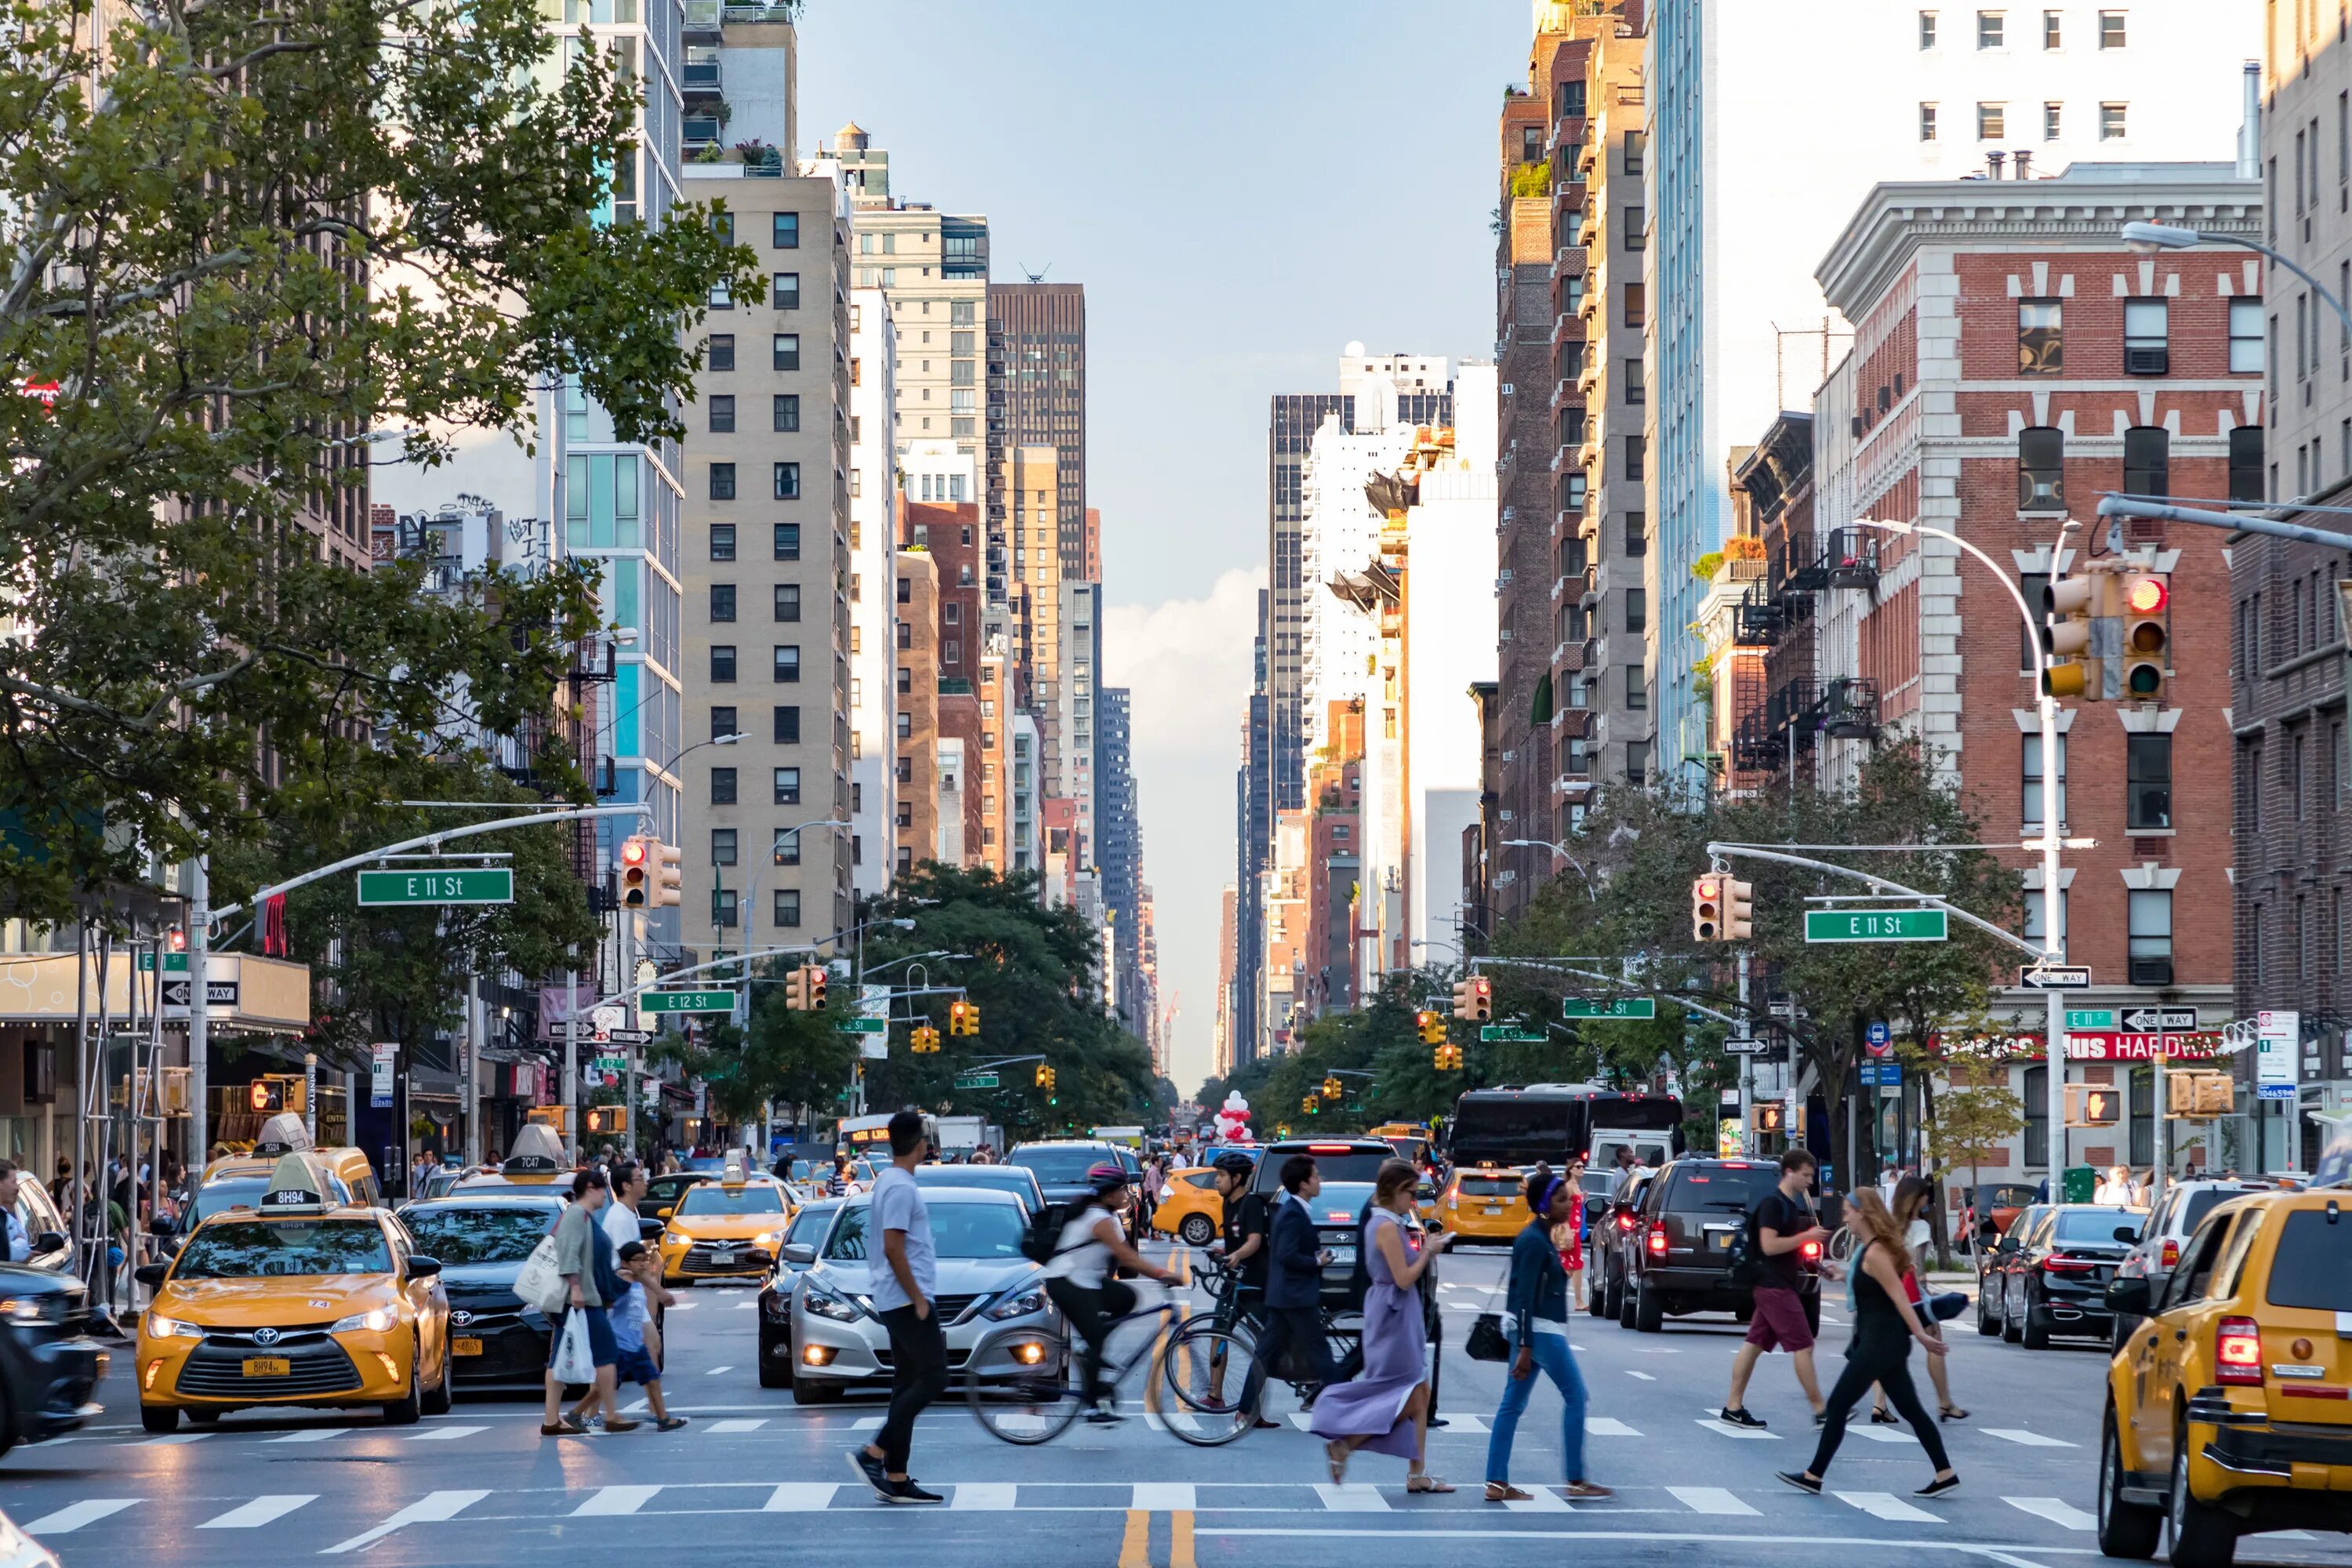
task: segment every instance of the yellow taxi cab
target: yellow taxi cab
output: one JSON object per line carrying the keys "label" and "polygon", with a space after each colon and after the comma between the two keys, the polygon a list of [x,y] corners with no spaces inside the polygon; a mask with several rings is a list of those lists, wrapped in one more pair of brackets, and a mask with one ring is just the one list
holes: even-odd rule
{"label": "yellow taxi cab", "polygon": [[1170,1173],[1167,1194],[1154,1208],[1151,1228],[1160,1233],[1177,1237],[1192,1247],[1205,1247],[1217,1238],[1223,1228],[1223,1201],[1216,1184],[1216,1172],[1213,1166],[1178,1168]]}
{"label": "yellow taxi cab", "polygon": [[1439,1227],[1463,1240],[1510,1243],[1530,1218],[1524,1199],[1526,1172],[1518,1167],[1485,1165],[1455,1169],[1445,1184],[1436,1205]]}
{"label": "yellow taxi cab", "polygon": [[325,1188],[314,1162],[296,1151],[282,1156],[257,1205],[232,1207],[199,1221],[173,1262],[141,1267],[137,1277],[155,1292],[139,1324],[135,1366],[142,1425],[152,1434],[173,1431],[183,1410],[200,1425],[243,1406],[379,1406],[388,1424],[407,1424],[450,1408],[451,1374],[446,1304],[437,1259],[414,1253],[405,1228],[382,1210],[344,1202]]}
{"label": "yellow taxi cab", "polygon": [[507,1158],[494,1171],[483,1170],[460,1177],[450,1190],[454,1193],[523,1188],[550,1188],[560,1184],[568,1187],[574,1170],[553,1127],[532,1121],[519,1129]]}
{"label": "yellow taxi cab", "polygon": [[2117,1279],[2107,1287],[2110,1309],[2140,1321],[2111,1360],[2101,1450],[2097,1538],[2106,1555],[2147,1558],[2168,1537],[2169,1561],[2179,1568],[2227,1568],[2242,1534],[2293,1529],[2352,1532],[2352,1185],[2252,1193],[2215,1206],[2185,1246],[2175,1271],[2158,1288],[2145,1278]]}
{"label": "yellow taxi cab", "polygon": [[335,1202],[375,1206],[373,1175],[358,1150],[350,1151],[368,1175],[365,1188],[355,1188],[345,1174],[346,1163],[329,1157],[344,1152],[314,1150],[299,1115],[280,1112],[264,1124],[260,1139],[248,1152],[223,1155],[207,1163],[195,1184],[191,1207],[180,1228],[183,1235],[205,1219],[234,1208],[255,1208],[284,1159],[290,1154],[304,1163],[318,1192]]}
{"label": "yellow taxi cab", "polygon": [[764,1279],[775,1261],[794,1206],[784,1184],[770,1175],[748,1172],[739,1153],[731,1155],[716,1180],[701,1182],[681,1192],[658,1240],[665,1280],[672,1284],[704,1279]]}

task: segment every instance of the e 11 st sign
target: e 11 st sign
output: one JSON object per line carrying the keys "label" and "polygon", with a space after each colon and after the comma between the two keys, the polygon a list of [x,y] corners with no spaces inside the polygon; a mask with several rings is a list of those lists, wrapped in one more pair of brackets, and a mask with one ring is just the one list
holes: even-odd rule
{"label": "e 11 st sign", "polygon": [[1805,941],[1811,942],[1943,942],[1948,940],[1948,912],[1941,909],[1869,909],[1862,910],[1816,910],[1805,911]]}
{"label": "e 11 st sign", "polygon": [[357,873],[357,903],[361,906],[513,904],[513,872],[506,867],[427,870],[362,869]]}

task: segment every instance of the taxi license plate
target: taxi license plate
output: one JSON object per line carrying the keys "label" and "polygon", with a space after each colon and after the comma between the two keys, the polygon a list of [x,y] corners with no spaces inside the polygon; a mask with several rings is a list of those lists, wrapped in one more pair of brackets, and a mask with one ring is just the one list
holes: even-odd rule
{"label": "taxi license plate", "polygon": [[282,1377],[290,1375],[291,1367],[289,1359],[276,1357],[250,1357],[243,1359],[242,1374],[247,1377]]}
{"label": "taxi license plate", "polygon": [[485,1353],[484,1341],[479,1338],[457,1338],[452,1342],[454,1353],[464,1356],[478,1356]]}
{"label": "taxi license plate", "polygon": [[1483,1211],[1486,1215],[1492,1216],[1499,1216],[1504,1211],[1500,1205],[1486,1205]]}
{"label": "taxi license plate", "polygon": [[711,1256],[713,1263],[719,1265],[731,1265],[738,1260],[737,1253],[730,1250],[713,1251]]}

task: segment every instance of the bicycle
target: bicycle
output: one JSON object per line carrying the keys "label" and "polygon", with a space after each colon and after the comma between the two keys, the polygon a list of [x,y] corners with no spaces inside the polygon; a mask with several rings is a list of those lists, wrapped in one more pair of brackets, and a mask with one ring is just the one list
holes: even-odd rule
{"label": "bicycle", "polygon": [[[1185,1409],[1217,1423],[1218,1443],[1233,1440],[1222,1425],[1230,1418],[1245,1431],[1258,1420],[1258,1407],[1242,1408],[1241,1396],[1251,1380],[1262,1324],[1246,1319],[1235,1309],[1237,1277],[1213,1258],[1201,1265],[1199,1284],[1210,1294],[1215,1310],[1187,1324],[1171,1340],[1164,1360],[1164,1373],[1170,1391]],[[1346,1361],[1361,1341],[1360,1317],[1352,1330],[1343,1323],[1344,1314],[1325,1310],[1321,1314],[1327,1347],[1334,1366]],[[1269,1368],[1269,1375],[1286,1383],[1302,1400],[1311,1385],[1278,1368]]]}
{"label": "bicycle", "polygon": [[[1052,1328],[1005,1329],[982,1339],[971,1353],[965,1374],[965,1400],[982,1426],[1001,1440],[1021,1446],[1043,1445],[1065,1432],[1087,1405],[1079,1361],[1084,1346],[1073,1338],[1066,1321]],[[1169,1331],[1183,1316],[1187,1304],[1172,1294],[1114,1320],[1105,1335],[1101,1381],[1114,1398],[1133,1370],[1148,1362],[1151,1369],[1145,1384],[1147,1409],[1154,1407],[1151,1391],[1160,1380],[1174,1337]],[[1195,1381],[1187,1375],[1168,1384],[1184,1408],[1159,1414],[1159,1423],[1192,1446],[1219,1446],[1240,1436],[1254,1418],[1216,1400],[1193,1401],[1184,1392]],[[1186,1361],[1222,1352],[1222,1347],[1204,1345],[1185,1353]]]}

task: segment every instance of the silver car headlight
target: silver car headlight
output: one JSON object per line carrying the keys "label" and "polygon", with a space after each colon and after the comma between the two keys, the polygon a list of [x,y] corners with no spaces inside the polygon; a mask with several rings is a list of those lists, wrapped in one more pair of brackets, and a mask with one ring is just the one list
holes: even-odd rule
{"label": "silver car headlight", "polygon": [[984,1316],[990,1320],[1002,1321],[1035,1313],[1045,1310],[1048,1299],[1042,1288],[1032,1287],[1025,1289],[1016,1288],[986,1310]]}
{"label": "silver car headlight", "polygon": [[817,1316],[836,1321],[854,1322],[864,1315],[858,1306],[813,1284],[805,1284],[803,1302],[806,1310]]}
{"label": "silver car headlight", "polygon": [[67,1314],[68,1298],[63,1292],[52,1294],[15,1297],[0,1297],[0,1321],[24,1325],[62,1321]]}

